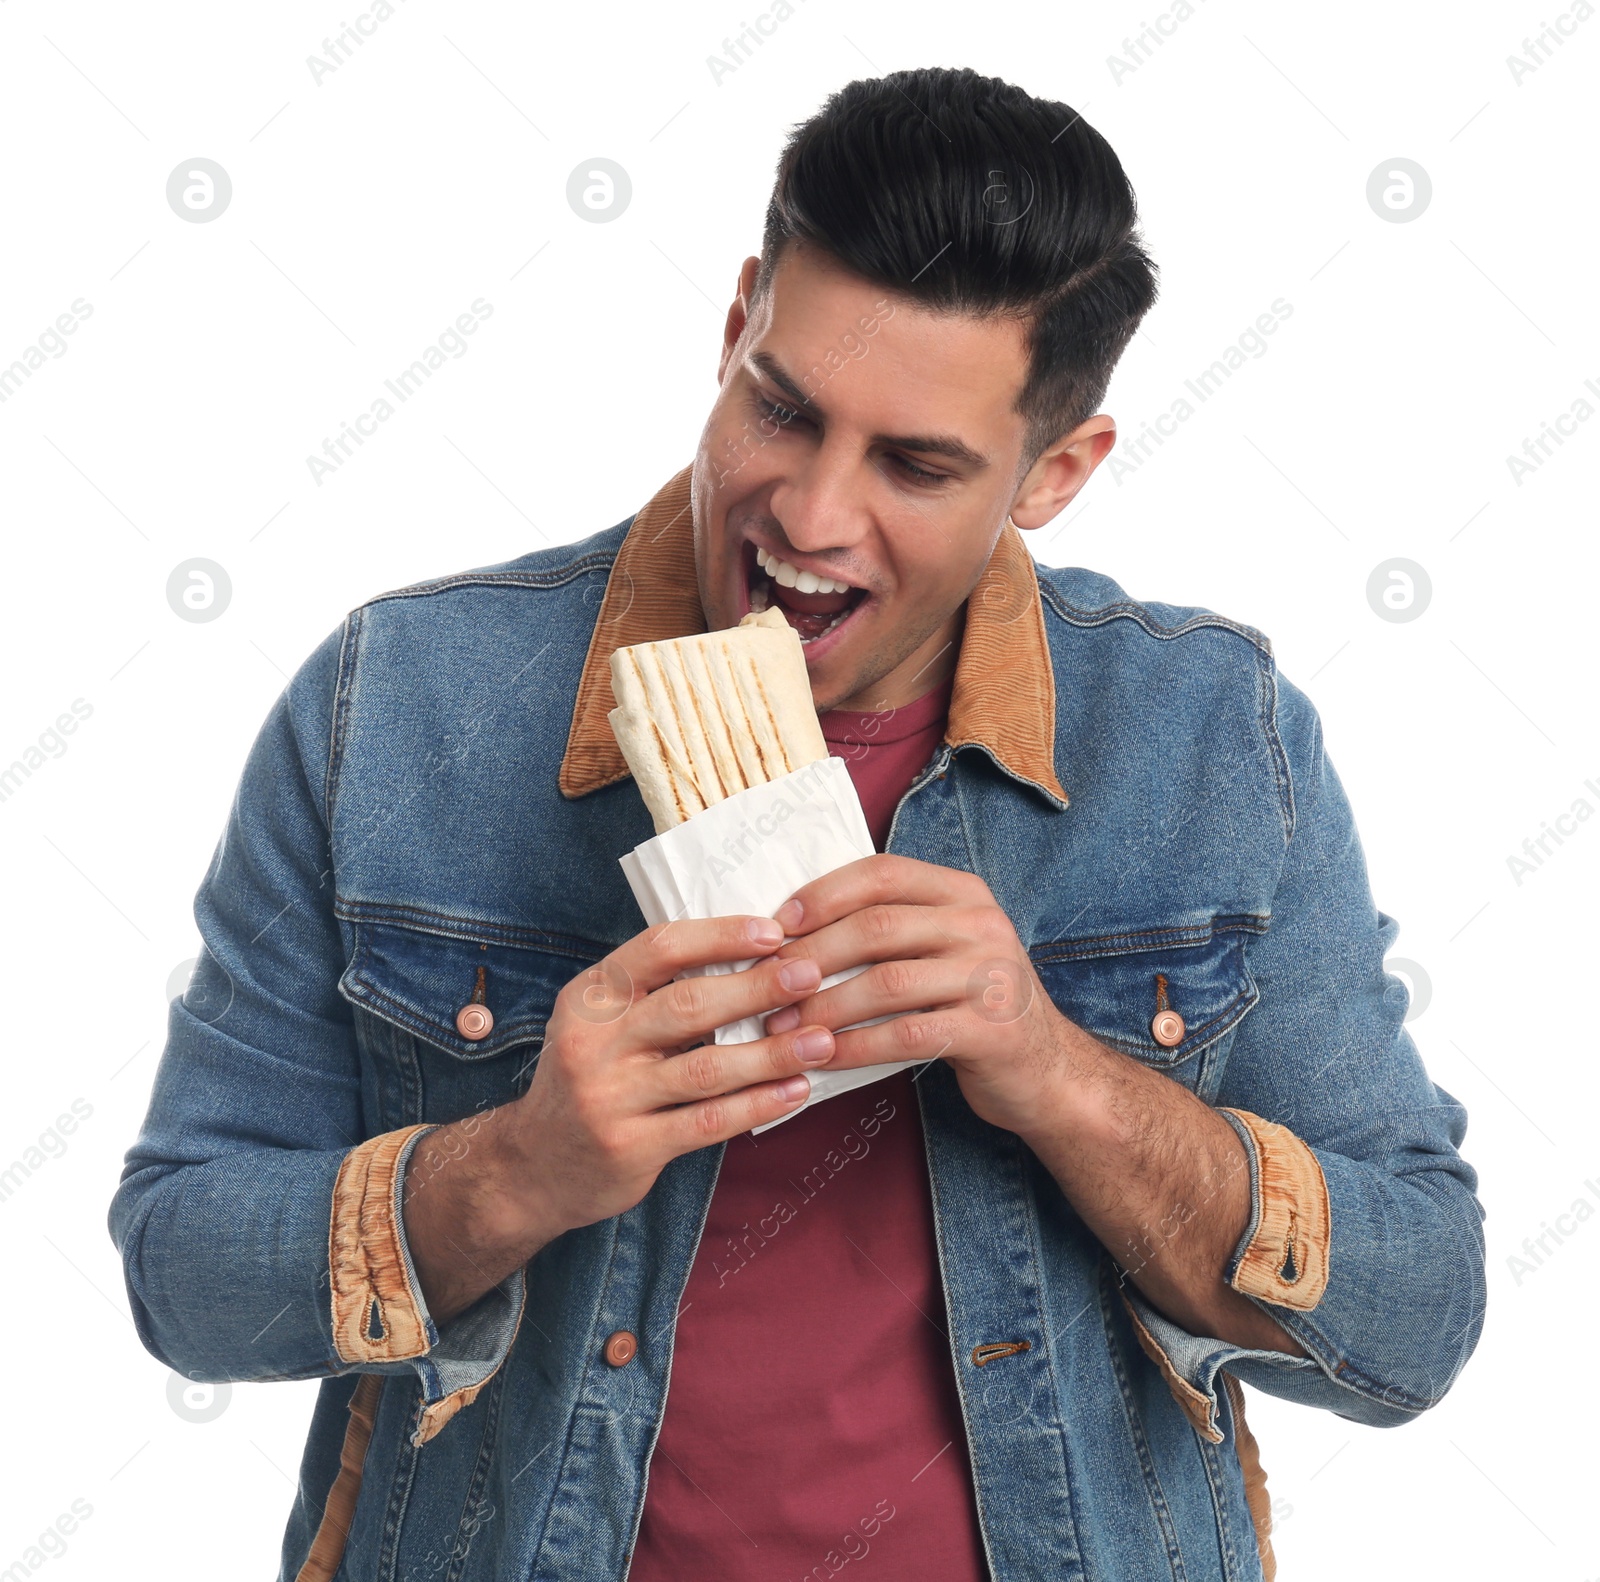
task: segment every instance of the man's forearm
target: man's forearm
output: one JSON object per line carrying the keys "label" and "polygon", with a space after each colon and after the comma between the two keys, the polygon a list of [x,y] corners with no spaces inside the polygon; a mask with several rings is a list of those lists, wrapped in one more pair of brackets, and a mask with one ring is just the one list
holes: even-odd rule
{"label": "man's forearm", "polygon": [[1251,1216],[1250,1171],[1245,1147],[1227,1120],[1176,1082],[1107,1047],[1068,1022],[1065,1027],[1063,1056],[1038,1128],[1024,1136],[1083,1219],[1152,1304],[1184,1329],[1247,1347],[1304,1355],[1302,1348],[1260,1308],[1225,1283],[1224,1272]]}
{"label": "man's forearm", "polygon": [[439,1325],[461,1312],[524,1264],[560,1232],[541,1223],[529,1202],[526,1180],[511,1140],[521,1119],[513,1103],[455,1121],[421,1138],[406,1165],[403,1207],[406,1240],[431,1318]]}
{"label": "man's forearm", "polygon": [[[715,1046],[715,1028],[812,994],[822,977],[815,964],[776,960],[784,929],[771,919],[738,915],[648,928],[564,986],[553,1010],[528,1090],[519,1099],[424,1135],[407,1162],[403,1202],[405,1236],[430,1314],[437,1324],[462,1311],[562,1234],[627,1212],[644,1198],[669,1160],[769,1123],[794,1109],[810,1089],[803,1073],[832,1055],[833,1037],[818,1025],[733,1046]],[[677,981],[688,969],[747,962],[729,972]]]}

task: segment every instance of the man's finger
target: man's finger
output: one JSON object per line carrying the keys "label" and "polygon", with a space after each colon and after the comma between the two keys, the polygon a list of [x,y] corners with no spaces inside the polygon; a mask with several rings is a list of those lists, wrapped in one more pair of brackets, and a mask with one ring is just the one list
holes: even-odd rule
{"label": "man's finger", "polygon": [[691,1103],[792,1076],[828,1061],[835,1043],[830,1030],[810,1023],[782,1036],[770,1036],[746,1043],[723,1045],[708,1044],[681,1054],[660,1058],[648,1070],[647,1084],[655,1107]]}
{"label": "man's finger", "polygon": [[928,906],[993,904],[987,885],[975,875],[896,855],[880,854],[852,862],[802,887],[774,914],[789,935],[805,935],[862,908],[877,905],[919,905]]}
{"label": "man's finger", "polygon": [[970,963],[935,958],[879,962],[853,977],[796,1003],[768,1020],[768,1032],[785,1032],[790,1025],[816,1024],[834,1030],[875,1018],[963,1004],[973,992]]}
{"label": "man's finger", "polygon": [[971,1017],[960,1007],[948,1007],[937,1010],[904,1014],[870,1027],[856,1028],[835,1034],[835,1053],[824,1070],[839,1071],[895,1062],[930,1060],[965,1052],[976,1035]]}
{"label": "man's finger", "polygon": [[740,915],[708,919],[677,920],[643,930],[572,981],[567,991],[574,1008],[585,1020],[610,1022],[619,1019],[633,1004],[673,980],[679,972],[691,967],[768,957],[783,941],[783,930],[772,919]]}
{"label": "man's finger", "polygon": [[683,978],[667,984],[637,1002],[630,1015],[630,1034],[648,1046],[662,1050],[679,1048],[713,1032],[717,1027],[788,1005],[817,989],[822,975],[814,962],[803,960],[767,960],[740,972]]}
{"label": "man's finger", "polygon": [[676,1155],[729,1139],[791,1112],[810,1095],[809,1078],[801,1074],[685,1105],[663,1114],[670,1150]]}
{"label": "man's finger", "polygon": [[788,942],[775,959],[810,959],[816,961],[824,976],[866,963],[922,957],[935,957],[972,949],[975,943],[992,937],[998,949],[1014,936],[1003,916],[994,908],[874,904]]}

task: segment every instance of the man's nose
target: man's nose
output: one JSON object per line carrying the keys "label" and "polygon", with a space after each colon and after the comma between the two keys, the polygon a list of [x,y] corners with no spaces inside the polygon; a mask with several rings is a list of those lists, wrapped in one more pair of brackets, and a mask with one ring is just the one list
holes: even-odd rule
{"label": "man's nose", "polygon": [[866,463],[858,450],[840,444],[831,437],[804,458],[798,458],[770,496],[770,509],[783,530],[786,540],[798,552],[812,554],[853,547],[866,537],[871,525],[860,474]]}

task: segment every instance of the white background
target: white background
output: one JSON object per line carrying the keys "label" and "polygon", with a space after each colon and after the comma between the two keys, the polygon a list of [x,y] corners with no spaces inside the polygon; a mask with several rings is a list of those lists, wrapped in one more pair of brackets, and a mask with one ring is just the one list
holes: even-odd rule
{"label": "white background", "polygon": [[[1116,376],[1107,407],[1132,434],[1280,297],[1294,310],[1267,345],[1146,464],[1116,482],[1104,469],[1035,554],[1109,572],[1136,596],[1211,606],[1270,633],[1286,674],[1310,690],[1360,819],[1377,899],[1433,988],[1412,1028],[1436,1080],[1468,1105],[1490,1241],[1490,1313],[1483,1345],[1447,1401],[1406,1429],[1379,1432],[1253,1395],[1285,1577],[1595,1578],[1592,1333],[1600,1216],[1518,1280],[1507,1257],[1580,1196],[1600,1207],[1593,913],[1600,821],[1589,820],[1518,883],[1506,860],[1579,798],[1600,810],[1594,688],[1596,421],[1519,484],[1505,458],[1599,381],[1592,148],[1600,18],[1517,82],[1507,60],[1559,4],[1278,6],[1209,0],[1119,82],[1107,61],[1160,4],[923,6],[802,0],[757,54],[716,83],[706,60],[765,0],[583,9],[409,0],[319,86],[306,62],[358,5],[71,7],[12,0],[0,7],[0,367],[83,297],[93,314],[0,408],[0,505],[5,557],[0,765],[22,754],[79,698],[93,714],[0,808],[9,1079],[0,1121],[0,1166],[23,1159],[75,1099],[93,1113],[0,1201],[7,1423],[0,1570],[77,1498],[93,1507],[47,1575],[272,1576],[314,1385],[236,1386],[222,1415],[199,1424],[168,1405],[168,1372],[137,1346],[104,1213],[147,1100],[175,970],[198,950],[191,906],[250,741],[288,674],[353,605],[394,586],[583,536],[627,516],[688,459],[710,399],[723,309],[759,228],[782,134],[849,78],[907,66],[968,64],[1074,106],[1114,144],[1135,185],[1164,292]],[[305,461],[480,296],[493,317],[337,474],[317,485]],[[566,203],[568,174],[594,156],[618,161],[634,184],[627,213],[587,224]],[[232,204],[210,223],[184,223],[165,201],[169,173],[199,156],[227,169]],[[181,621],[166,602],[168,574],[194,556],[225,567],[233,599],[216,621]],[[1433,600],[1415,621],[1380,620],[1365,596],[1369,573],[1395,556],[1426,568]],[[1434,190],[1424,214],[1390,224],[1367,203],[1368,174],[1399,156],[1424,167]]]}

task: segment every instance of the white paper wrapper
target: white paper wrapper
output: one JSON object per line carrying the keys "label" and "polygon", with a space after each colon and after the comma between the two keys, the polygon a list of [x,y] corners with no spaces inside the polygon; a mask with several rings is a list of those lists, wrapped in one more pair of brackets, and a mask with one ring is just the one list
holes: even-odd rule
{"label": "white paper wrapper", "polygon": [[[875,848],[844,760],[828,756],[780,778],[739,792],[636,847],[619,861],[648,924],[659,925],[670,920],[744,914],[771,916],[800,887],[847,863],[873,854]],[[919,1062],[903,1061],[843,1071],[809,1071],[810,1094],[804,1105],[754,1131],[766,1131],[821,1100],[866,1085]],[[760,1017],[749,1017],[716,1029],[717,1044],[747,1043],[765,1035]],[[743,970],[752,960],[697,969],[688,975],[710,975]],[[863,965],[823,978],[824,989],[866,970]]]}

